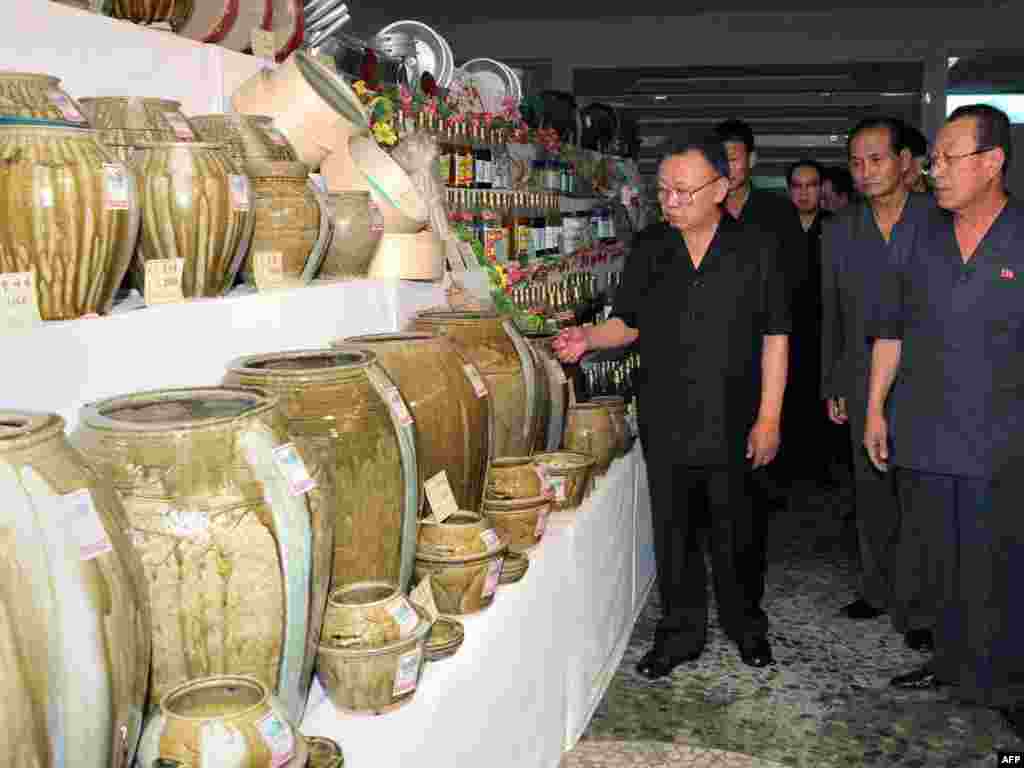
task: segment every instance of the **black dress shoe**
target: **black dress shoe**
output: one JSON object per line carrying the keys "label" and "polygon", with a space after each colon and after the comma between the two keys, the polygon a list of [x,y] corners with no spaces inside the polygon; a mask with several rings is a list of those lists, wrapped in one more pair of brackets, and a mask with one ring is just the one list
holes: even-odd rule
{"label": "black dress shoe", "polygon": [[914,671],[892,678],[889,684],[892,687],[904,690],[926,690],[948,685],[949,683],[939,678],[929,665],[927,665]]}
{"label": "black dress shoe", "polygon": [[934,650],[934,640],[932,631],[928,629],[915,629],[905,633],[904,637],[906,646],[912,650],[923,652],[930,652]]}
{"label": "black dress shoe", "polygon": [[700,657],[702,650],[683,655],[674,655],[666,653],[663,649],[653,648],[638,662],[636,669],[639,674],[649,680],[654,680],[670,675],[674,668],[684,663],[695,660]]}
{"label": "black dress shoe", "polygon": [[855,620],[868,620],[877,618],[884,615],[885,611],[876,608],[862,598],[857,598],[856,600],[848,604],[841,609],[840,613],[843,617]]}
{"label": "black dress shoe", "polygon": [[745,639],[739,646],[740,655],[743,663],[749,666],[760,668],[773,663],[774,659],[771,647],[766,637],[763,635]]}

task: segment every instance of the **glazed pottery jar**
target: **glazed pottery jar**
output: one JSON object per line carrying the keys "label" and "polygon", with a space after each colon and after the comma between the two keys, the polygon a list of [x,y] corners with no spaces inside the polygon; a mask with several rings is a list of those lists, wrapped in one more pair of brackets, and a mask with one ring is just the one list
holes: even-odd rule
{"label": "glazed pottery jar", "polygon": [[160,23],[167,23],[175,33],[184,26],[192,14],[194,5],[202,0],[109,0],[106,9],[108,16],[141,25],[150,25]]}
{"label": "glazed pottery jar", "polygon": [[139,148],[133,155],[133,166],[138,178],[143,215],[139,254],[132,267],[138,287],[144,286],[144,263],[154,260],[185,259],[181,290],[186,298],[221,296],[230,289],[249,247],[255,220],[255,213],[249,179],[220,149],[220,145],[198,142],[157,143]]}
{"label": "glazed pottery jar", "polygon": [[46,74],[0,71],[0,123],[7,122],[33,124],[51,124],[82,128],[89,127],[83,108],[61,88],[59,79]]}
{"label": "glazed pottery jar", "polygon": [[490,399],[482,376],[448,339],[424,333],[394,333],[346,338],[345,343],[371,350],[388,375],[396,384],[410,407],[416,424],[417,452],[421,475],[426,481],[444,469],[456,501],[461,509],[478,510],[482,500],[488,463],[491,457],[493,430]]}
{"label": "glazed pottery jar", "polygon": [[328,193],[329,209],[334,225],[334,232],[330,246],[322,264],[320,274],[326,278],[346,278],[366,276],[383,231],[378,212],[368,192],[349,192],[345,193]]}
{"label": "glazed pottery jar", "polygon": [[542,478],[531,457],[503,457],[492,461],[488,473],[486,499],[506,499],[527,498],[541,495],[543,489]]}
{"label": "glazed pottery jar", "polygon": [[408,598],[392,584],[379,582],[359,582],[340,587],[331,592],[325,612],[320,642],[336,647],[357,648],[377,647],[409,637],[418,626],[419,618]]}
{"label": "glazed pottery jar", "polygon": [[148,720],[139,748],[137,767],[142,768],[305,768],[309,757],[306,741],[295,727],[288,711],[263,682],[253,677],[237,675],[216,675],[190,680],[169,691],[161,700],[159,710]]}
{"label": "glazed pottery jar", "polygon": [[539,377],[546,378],[546,386],[548,407],[545,411],[546,433],[537,433],[536,451],[556,451],[561,445],[564,431],[566,414],[570,399],[568,379],[560,363],[551,348],[552,336],[528,338],[539,372]]}
{"label": "glazed pottery jar", "polygon": [[203,141],[219,143],[238,165],[252,159],[297,162],[297,156],[284,134],[274,127],[272,118],[268,116],[232,113],[194,116],[189,120]]}
{"label": "glazed pottery jar", "polygon": [[324,516],[335,529],[331,588],[360,581],[377,580],[393,583],[405,592],[412,574],[420,487],[413,420],[397,388],[377,363],[373,352],[345,348],[288,352],[247,356],[230,363],[224,382],[233,386],[256,387],[278,394],[281,412],[304,460],[322,480],[311,494],[315,514]]}
{"label": "glazed pottery jar", "polygon": [[55,415],[0,410],[0,540],[4,551],[0,561],[0,665],[5,689],[0,700],[0,752],[9,766],[71,766],[86,768],[129,768],[141,731],[150,660],[150,606],[141,564],[131,544],[125,512],[110,483],[100,478],[65,438],[63,420]]}
{"label": "glazed pottery jar", "polygon": [[149,705],[154,708],[173,687],[194,677],[213,674],[251,674],[276,693],[293,719],[301,717],[311,679],[312,661],[306,653],[315,651],[326,591],[331,530],[311,515],[307,492],[312,480],[289,438],[274,396],[258,392],[212,387],[146,392],[108,399],[85,407],[75,440],[102,473],[113,480],[127,511],[133,543],[143,562],[152,606],[153,658]]}
{"label": "glazed pottery jar", "polygon": [[130,264],[139,229],[140,207],[134,175],[99,143],[93,130],[37,125],[0,125],[0,197],[7,213],[0,217],[0,274],[34,272],[40,314],[43,320],[69,320],[93,313],[108,313],[117,289]]}
{"label": "glazed pottery jar", "polygon": [[483,517],[471,512],[460,511],[439,524],[424,524],[420,526],[420,540],[416,555],[416,568],[415,575],[417,582],[430,575],[435,603],[442,614],[465,615],[480,612],[491,605],[498,583],[507,546]]}
{"label": "glazed pottery jar", "polygon": [[502,500],[484,498],[483,512],[501,538],[507,542],[509,552],[518,553],[527,552],[539,544],[546,530],[548,516],[551,509],[551,498],[544,494],[530,498],[522,498]]}
{"label": "glazed pottery jar", "polygon": [[529,456],[535,443],[536,409],[547,405],[540,401],[534,359],[525,340],[515,328],[512,321],[492,312],[426,311],[418,314],[413,322],[414,329],[445,336],[472,362],[484,377],[490,394],[495,424],[495,444],[493,453],[495,457]]}
{"label": "glazed pottery jar", "polygon": [[565,450],[586,454],[595,460],[595,466],[593,471],[596,476],[603,475],[618,454],[621,443],[620,435],[606,406],[594,403],[577,403],[568,409],[567,421],[564,439]]}
{"label": "glazed pottery jar", "polygon": [[607,409],[618,438],[617,456],[623,456],[630,451],[633,440],[626,414],[626,407],[623,397],[614,395],[598,396],[590,398],[589,402],[600,405],[604,405]]}
{"label": "glazed pottery jar", "polygon": [[197,136],[189,121],[182,112],[180,102],[166,99],[142,97],[97,97],[80,99],[80,103],[92,127],[99,131],[100,140],[109,146],[133,147],[146,143],[157,142],[196,141]]}
{"label": "glazed pottery jar", "polygon": [[594,459],[585,454],[566,451],[557,451],[535,455],[534,459],[536,466],[540,469],[544,479],[545,492],[551,496],[553,509],[558,510],[568,510],[578,508],[590,488],[590,476],[595,463]]}
{"label": "glazed pottery jar", "polygon": [[332,229],[326,200],[309,180],[306,167],[303,163],[283,161],[249,160],[243,165],[252,185],[255,208],[255,222],[250,249],[243,264],[243,273],[247,282],[255,284],[255,261],[260,253],[276,252],[281,254],[281,277],[292,281],[309,283],[317,272],[328,247]]}

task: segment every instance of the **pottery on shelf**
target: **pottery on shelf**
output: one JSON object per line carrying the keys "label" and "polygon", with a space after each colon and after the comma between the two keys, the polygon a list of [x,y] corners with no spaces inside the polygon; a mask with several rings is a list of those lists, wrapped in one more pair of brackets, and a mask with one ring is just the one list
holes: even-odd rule
{"label": "pottery on shelf", "polygon": [[484,518],[476,513],[461,511],[439,524],[424,524],[420,526],[419,544],[416,555],[415,577],[417,582],[429,575],[435,602],[440,613],[450,615],[466,615],[480,612],[491,605],[498,585],[507,546]]}
{"label": "pottery on shelf", "polygon": [[486,498],[503,500],[535,497],[541,495],[543,490],[542,479],[531,457],[503,457],[492,460],[488,472]]}
{"label": "pottery on shelf", "polygon": [[153,708],[177,685],[200,675],[244,674],[256,677],[280,698],[293,720],[301,717],[306,701],[326,591],[331,529],[312,515],[302,465],[272,394],[220,387],[149,391],[109,399],[84,407],[74,441],[120,493],[127,511],[130,535],[144,566],[152,608],[153,659],[148,707]]}
{"label": "pottery on shelf", "polygon": [[366,277],[381,238],[382,231],[378,213],[371,202],[369,192],[328,193],[329,208],[334,225],[334,233],[330,246],[321,266],[320,276],[327,278],[343,278]]}
{"label": "pottery on shelf", "polygon": [[617,455],[622,456],[628,453],[632,446],[633,440],[626,413],[626,408],[624,398],[618,395],[592,396],[588,402],[605,406],[608,410],[618,438]]}
{"label": "pottery on shelf", "polygon": [[343,648],[373,648],[403,639],[411,635],[418,625],[418,617],[409,599],[391,583],[379,582],[357,582],[336,588],[330,594],[325,612],[320,641],[321,645]]}
{"label": "pottery on shelf", "polygon": [[94,130],[40,125],[0,125],[0,197],[7,213],[0,217],[0,274],[34,272],[39,309],[42,320],[67,320],[110,310],[115,294],[131,262],[139,230],[140,202],[134,175],[98,142]]}
{"label": "pottery on shelf", "polygon": [[107,16],[141,25],[149,25],[165,23],[175,32],[181,29],[187,22],[192,14],[194,5],[204,0],[109,0],[105,5]]}
{"label": "pottery on shelf", "polygon": [[273,125],[273,120],[270,116],[231,113],[202,115],[190,117],[190,122],[203,141],[220,143],[236,163],[243,163],[248,160],[298,161],[297,156],[284,134]]}
{"label": "pottery on shelf", "polygon": [[534,461],[544,477],[545,492],[551,496],[553,509],[561,511],[575,509],[580,505],[590,489],[591,473],[596,461],[586,454],[567,451],[556,451],[534,455]]}
{"label": "pottery on shelf", "polygon": [[566,450],[586,454],[595,460],[593,472],[595,476],[603,475],[619,453],[621,445],[620,432],[616,427],[609,409],[604,405],[593,403],[577,403],[569,407],[564,438],[564,446]]}
{"label": "pottery on shelf", "polygon": [[547,401],[547,409],[542,410],[547,431],[538,433],[535,445],[538,452],[558,450],[562,443],[567,409],[570,401],[570,384],[561,364],[551,349],[552,336],[528,339],[534,355],[540,377],[546,379]]}
{"label": "pottery on shelf", "polygon": [[55,759],[62,754],[80,768],[127,768],[131,765],[141,730],[150,659],[150,607],[141,563],[131,544],[125,511],[112,486],[93,470],[65,438],[63,420],[56,415],[16,411],[0,411],[0,613],[0,660],[4,689],[0,702],[0,753],[8,766],[51,766],[72,763]]}
{"label": "pottery on shelf", "polygon": [[500,499],[485,498],[483,505],[483,512],[501,538],[506,541],[510,552],[517,553],[527,552],[539,544],[546,530],[548,516],[551,510],[551,498],[545,494],[530,498]]}
{"label": "pottery on shelf", "polygon": [[184,259],[182,290],[185,298],[213,297],[222,295],[230,289],[249,247],[256,216],[249,178],[221,150],[220,145],[201,142],[154,143],[141,147],[133,154],[133,166],[138,178],[143,215],[139,253],[133,265],[133,272],[137,286],[143,288],[145,263],[153,260]]}
{"label": "pottery on shelf", "polygon": [[83,128],[89,127],[83,108],[60,87],[60,79],[46,74],[17,72],[0,70],[0,123],[51,124]]}

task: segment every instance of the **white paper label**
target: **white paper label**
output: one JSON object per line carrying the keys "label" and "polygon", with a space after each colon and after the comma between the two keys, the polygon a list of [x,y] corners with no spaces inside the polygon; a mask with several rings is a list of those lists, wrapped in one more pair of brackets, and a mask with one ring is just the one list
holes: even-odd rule
{"label": "white paper label", "polygon": [[292,757],[294,753],[294,736],[290,727],[272,711],[256,723],[258,729],[264,741],[270,750],[271,754],[271,768],[279,768],[287,763]]}
{"label": "white paper label", "polygon": [[86,119],[76,107],[67,95],[60,91],[56,90],[49,90],[49,98],[52,104],[58,108],[66,120],[78,123],[85,123]]}
{"label": "white paper label", "polygon": [[472,385],[477,397],[482,398],[487,397],[488,391],[485,383],[479,372],[473,364],[468,363],[463,366],[466,375]]}
{"label": "white paper label", "polygon": [[377,203],[371,199],[369,203],[369,215],[370,231],[373,233],[382,234],[384,231],[384,223],[383,216]]}
{"label": "white paper label", "polygon": [[415,630],[419,622],[419,617],[417,613],[404,598],[399,597],[387,608],[388,612],[399,626],[400,638],[404,639],[410,636]]}
{"label": "white paper label", "polygon": [[549,507],[545,506],[538,515],[537,522],[535,526],[534,535],[538,540],[543,537],[546,530],[547,520],[549,511]]}
{"label": "white paper label", "polygon": [[[326,181],[321,173],[313,173],[308,176],[318,191],[324,194],[328,193]],[[282,135],[281,138],[285,138]]]}
{"label": "white paper label", "polygon": [[492,596],[495,592],[499,582],[504,558],[498,558],[489,564],[487,574],[482,592],[482,597],[485,598]]}
{"label": "white paper label", "polygon": [[307,493],[316,487],[316,483],[309,473],[306,466],[293,443],[287,443],[274,449],[273,454],[275,463],[288,483],[291,496],[297,496]]}
{"label": "white paper label", "polygon": [[410,600],[426,612],[429,620],[432,625],[436,621],[440,613],[435,601],[432,588],[432,581],[429,574],[420,581],[410,595]]}
{"label": "white paper label", "polygon": [[178,139],[185,141],[191,141],[195,140],[195,135],[191,127],[185,119],[180,113],[176,112],[166,111],[164,115]]}
{"label": "white paper label", "polygon": [[144,293],[144,301],[147,306],[156,304],[180,302],[184,301],[183,288],[183,276],[185,261],[183,257],[176,259],[158,259],[145,262]]}
{"label": "white paper label", "polygon": [[483,541],[489,552],[500,547],[500,539],[497,533],[492,529],[487,529],[479,534],[480,539]]}
{"label": "white paper label", "polygon": [[433,515],[433,520],[439,523],[458,512],[458,505],[447,477],[446,471],[442,470],[425,482],[424,487]]}
{"label": "white paper label", "polygon": [[41,165],[36,165],[33,170],[34,186],[34,200],[35,204],[45,209],[54,207],[55,196],[51,180],[49,168]]}
{"label": "white paper label", "polygon": [[38,305],[34,272],[0,273],[0,330],[23,330],[42,323]]}
{"label": "white paper label", "polygon": [[249,181],[247,176],[236,174],[230,174],[229,179],[231,203],[234,210],[241,211],[248,211],[250,208],[250,202]]}
{"label": "white paper label", "polygon": [[104,208],[108,210],[128,210],[130,202],[128,171],[124,166],[118,163],[105,163],[103,167],[104,179]]}
{"label": "white paper label", "polygon": [[258,290],[263,291],[282,287],[285,283],[284,266],[284,254],[280,251],[261,251],[253,252],[252,258],[254,279]]}
{"label": "white paper label", "polygon": [[61,497],[66,507],[67,520],[74,540],[78,543],[81,560],[90,560],[113,550],[111,542],[103,526],[88,489],[82,489]]}
{"label": "white paper label", "polygon": [[408,426],[413,423],[413,419],[406,406],[402,398],[398,389],[394,387],[386,389],[385,398],[389,407],[395,415],[401,426]]}
{"label": "white paper label", "polygon": [[395,680],[393,690],[393,697],[398,697],[411,692],[415,690],[417,686],[421,661],[421,650],[417,648],[399,657],[397,661]]}

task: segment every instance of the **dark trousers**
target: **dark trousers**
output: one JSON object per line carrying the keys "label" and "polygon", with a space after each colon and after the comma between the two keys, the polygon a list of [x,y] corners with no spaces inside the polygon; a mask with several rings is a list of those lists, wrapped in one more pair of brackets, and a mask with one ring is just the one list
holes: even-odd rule
{"label": "dark trousers", "polygon": [[901,468],[897,479],[905,517],[909,524],[902,529],[900,554],[905,554],[913,536],[919,537],[920,546],[912,546],[909,554],[920,558],[926,582],[935,597],[918,595],[912,605],[921,614],[935,613],[935,655],[932,663],[938,676],[956,684],[955,696],[984,706],[1007,707],[1024,705],[1024,613],[1021,609],[1021,590],[1024,583],[1024,531],[1018,494],[1002,496],[991,479],[926,473]]}
{"label": "dark trousers", "polygon": [[707,515],[707,540],[712,562],[714,588],[721,625],[726,633],[737,642],[766,633],[768,621],[759,604],[764,587],[763,541],[759,543],[760,533],[754,525],[748,471],[741,467],[700,468],[674,464],[669,453],[648,450],[647,455],[653,520],[656,566],[663,617],[656,630],[656,642],[672,655],[685,655],[700,650],[705,644],[708,612],[706,568],[697,526],[705,508]]}

